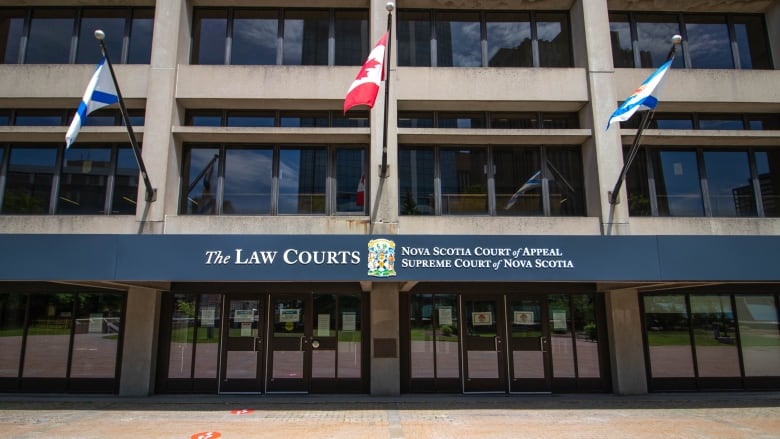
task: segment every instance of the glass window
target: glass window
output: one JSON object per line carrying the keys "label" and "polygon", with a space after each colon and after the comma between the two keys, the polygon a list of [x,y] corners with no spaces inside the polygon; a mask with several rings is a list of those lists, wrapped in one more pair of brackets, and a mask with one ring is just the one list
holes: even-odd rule
{"label": "glass window", "polygon": [[368,55],[368,48],[365,43],[368,39],[368,16],[367,12],[357,11],[335,11],[335,65],[340,65],[353,66],[362,65]]}
{"label": "glass window", "polygon": [[15,64],[19,62],[19,51],[24,29],[25,15],[23,10],[18,10],[11,9],[7,10],[0,10],[0,53],[3,64]]}
{"label": "glass window", "polygon": [[494,149],[493,154],[495,170],[496,214],[500,216],[534,216],[543,214],[540,148],[514,147]]}
{"label": "glass window", "polygon": [[[653,213],[651,207],[649,181],[647,167],[646,150],[640,149],[637,153],[633,162],[626,175],[626,190],[629,206],[629,214],[632,216],[651,216]],[[624,161],[628,159],[630,147],[626,146],[623,150]]]}
{"label": "glass window", "polygon": [[571,66],[571,52],[568,17],[567,14],[549,13],[537,14],[536,31],[539,45],[540,67],[567,67]]}
{"label": "glass window", "polygon": [[432,300],[433,294],[412,294],[410,300],[410,338],[411,378],[435,378],[435,373],[434,333],[433,324],[434,311]]}
{"label": "glass window", "polygon": [[538,113],[490,113],[490,128],[507,129],[530,129],[539,128],[539,117]]}
{"label": "glass window", "polygon": [[123,37],[125,32],[126,10],[122,9],[84,9],[80,24],[78,47],[76,53],[76,63],[83,64],[96,64],[102,57],[100,47],[94,36],[95,30],[100,29],[104,31],[106,35],[104,42],[111,60],[122,60],[122,53]]}
{"label": "glass window", "polygon": [[399,164],[398,169],[400,184],[400,212],[404,215],[434,215],[436,198],[434,187],[434,150],[430,148],[418,148],[400,147],[399,152]]}
{"label": "glass window", "polygon": [[14,126],[59,126],[63,124],[63,116],[62,112],[53,110],[17,110],[15,115]]}
{"label": "glass window", "polygon": [[[86,119],[82,121],[82,126],[119,126],[118,120],[122,117],[117,109],[111,108],[104,108],[92,112]],[[72,121],[72,117],[68,120]]]}
{"label": "glass window", "polygon": [[401,66],[431,66],[431,22],[430,13],[426,12],[419,12],[399,11],[397,15],[398,19],[397,25],[398,55],[397,65]]}
{"label": "glass window", "polygon": [[551,346],[551,351],[553,371],[553,376],[557,378],[572,378],[576,377],[574,359],[575,355],[572,337],[571,313],[568,295],[550,295],[548,299],[549,307],[549,322]]}
{"label": "glass window", "polygon": [[61,214],[94,214],[105,213],[107,187],[108,179],[112,172],[112,153],[111,148],[89,148],[74,146],[66,150],[60,180],[59,190],[56,213]]}
{"label": "glass window", "polygon": [[272,148],[234,149],[226,150],[224,180],[224,197],[222,207],[222,214],[271,214],[271,208],[273,173],[273,152]]}
{"label": "glass window", "polygon": [[2,213],[9,214],[48,214],[49,210],[53,178],[56,171],[57,147],[16,147],[11,149],[6,180],[5,194],[3,200]]}
{"label": "glass window", "polygon": [[227,113],[227,117],[226,119],[228,127],[274,127],[276,123],[275,113],[268,111],[264,112],[254,111],[232,111]]}
{"label": "glass window", "polygon": [[757,170],[760,189],[760,196],[763,206],[765,217],[780,217],[780,151],[769,149],[770,150],[756,151],[755,156]]}
{"label": "glass window", "polygon": [[442,210],[443,215],[488,213],[486,162],[487,155],[485,149],[470,147],[451,147],[440,150],[440,163]]}
{"label": "glass window", "polygon": [[726,217],[743,216],[756,216],[757,212],[748,156],[748,152],[726,151],[705,151],[703,155],[707,179],[712,216]]}
{"label": "glass window", "polygon": [[360,378],[362,374],[361,350],[362,338],[361,299],[359,295],[342,295],[337,296],[339,309],[338,317],[339,325],[337,329],[339,342],[338,350],[337,369],[337,377],[342,378]]}
{"label": "glass window", "polygon": [[[682,34],[677,16],[673,15],[638,15],[636,23],[640,56],[640,67],[647,68],[657,68],[664,63],[668,55],[671,45],[670,36],[678,34]],[[684,68],[684,61],[682,56],[677,56],[672,67],[679,68]]]}
{"label": "glass window", "polygon": [[198,148],[189,150],[189,162],[185,169],[188,176],[188,183],[184,191],[185,193],[182,199],[184,213],[189,214],[216,214],[216,200],[217,180],[219,172],[219,150],[216,148]]}
{"label": "glass window", "polygon": [[436,35],[437,67],[467,67],[482,66],[480,19],[478,14],[472,13],[439,13],[436,17]]}
{"label": "glass window", "polygon": [[739,328],[745,376],[780,376],[780,331],[778,311],[778,305],[773,295],[736,295],[736,310],[739,323]]}
{"label": "glass window", "polygon": [[31,20],[25,62],[29,64],[66,64],[70,62],[69,56],[74,27],[74,10],[48,9],[34,9]]}
{"label": "glass window", "polygon": [[0,378],[15,378],[19,376],[19,372],[24,324],[27,296],[19,294],[6,294],[0,294],[0,343],[2,343],[3,355],[0,355]]}
{"label": "glass window", "polygon": [[732,55],[728,27],[724,16],[708,15],[704,16],[686,16],[685,25],[687,40],[687,45],[692,68],[715,69],[734,69],[734,59]]}
{"label": "glass window", "polygon": [[631,26],[629,22],[629,16],[626,14],[609,14],[610,26],[610,35],[614,67],[619,68],[630,68],[634,67],[633,47],[633,43],[631,35]]}
{"label": "glass window", "polygon": [[550,215],[555,216],[580,216],[585,214],[585,193],[582,161],[579,148],[548,148],[547,153],[546,167],[548,172],[543,172],[543,177],[549,179],[549,191]]}
{"label": "glass window", "polygon": [[197,335],[195,339],[195,354],[193,378],[216,378],[218,372],[219,348],[221,325],[221,308],[222,306],[220,294],[200,294],[199,299],[197,318]]}
{"label": "glass window", "polygon": [[287,10],[285,14],[284,24],[283,65],[328,65],[329,15],[327,11],[293,11]]}
{"label": "glass window", "polygon": [[128,64],[150,64],[151,60],[151,52],[154,22],[154,9],[138,9],[133,11],[133,16],[131,26],[129,43],[127,61]]}
{"label": "glass window", "polygon": [[533,54],[530,16],[526,13],[487,13],[486,18],[488,57],[488,67],[533,67]]}
{"label": "glass window", "polygon": [[0,126],[7,126],[11,124],[11,112],[7,110],[0,110]]}
{"label": "glass window", "polygon": [[686,377],[693,377],[694,375],[689,326],[689,318],[684,295],[669,295],[667,296],[644,296],[644,306],[647,342],[650,360],[651,374],[653,378]]}
{"label": "glass window", "polygon": [[660,216],[702,216],[704,211],[696,151],[655,151],[652,153],[653,159],[653,166],[658,206]]}
{"label": "glass window", "polygon": [[434,116],[432,112],[399,112],[398,117],[398,128],[434,128]]}
{"label": "glass window", "polygon": [[231,58],[229,63],[235,65],[277,65],[277,51],[278,29],[279,23],[277,11],[253,10],[236,10],[233,22],[233,32]]}
{"label": "glass window", "polygon": [[193,37],[192,64],[226,64],[226,52],[225,41],[227,34],[227,10],[222,10],[196,9],[195,13]]}
{"label": "glass window", "polygon": [[690,295],[691,313],[698,371],[698,377],[732,377],[741,375],[738,352],[737,353],[735,316],[732,310],[730,295],[724,294],[708,296]]}
{"label": "glass window", "polygon": [[459,327],[457,297],[453,294],[413,294],[410,299],[410,326],[411,378],[460,378],[459,343]]}
{"label": "glass window", "polygon": [[115,174],[111,214],[135,214],[136,210],[139,178],[139,172],[138,163],[134,153],[129,146],[120,146],[117,153],[116,170]]}
{"label": "glass window", "polygon": [[192,373],[192,363],[195,338],[196,314],[195,295],[174,294],[173,301],[173,306],[169,355],[167,378],[190,378]]}
{"label": "glass window", "polygon": [[70,338],[73,322],[73,309],[74,299],[73,294],[36,294],[30,296],[27,333],[24,356],[23,377],[66,378],[68,356],[70,345]]}
{"label": "glass window", "polygon": [[571,295],[572,311],[572,323],[575,334],[577,365],[577,376],[580,378],[596,378],[600,377],[599,343],[598,331],[595,313],[594,295],[590,294]]}
{"label": "glass window", "polygon": [[579,129],[579,119],[576,113],[571,114],[569,113],[542,113],[542,128],[549,129]]}
{"label": "glass window", "polygon": [[326,212],[325,200],[327,172],[327,150],[323,148],[285,148],[280,151],[279,174],[278,178],[279,184],[278,214],[322,214]]}
{"label": "glass window", "polygon": [[737,43],[741,69],[772,69],[772,64],[770,50],[767,37],[767,31],[764,23],[763,16],[757,15],[753,16],[737,16],[733,17],[735,38]]}
{"label": "glass window", "polygon": [[349,116],[347,117],[340,112],[335,112],[331,114],[332,122],[332,127],[342,127],[365,128],[370,127],[368,112],[364,111],[349,110]]}
{"label": "glass window", "polygon": [[485,113],[442,113],[444,112],[438,114],[438,128],[459,128],[463,129],[476,128],[486,128],[485,119]]}
{"label": "glass window", "polygon": [[116,374],[118,346],[122,326],[121,317],[121,312],[124,299],[120,294],[83,294],[78,294],[78,302],[76,312],[70,375],[71,378],[114,378]]}
{"label": "glass window", "polygon": [[328,112],[282,112],[280,115],[280,127],[329,127],[330,125]]}
{"label": "glass window", "polygon": [[363,213],[365,210],[367,189],[366,182],[366,175],[364,167],[365,159],[365,151],[363,148],[357,149],[338,148],[336,151],[336,182],[337,186],[336,201],[336,212],[356,212]]}

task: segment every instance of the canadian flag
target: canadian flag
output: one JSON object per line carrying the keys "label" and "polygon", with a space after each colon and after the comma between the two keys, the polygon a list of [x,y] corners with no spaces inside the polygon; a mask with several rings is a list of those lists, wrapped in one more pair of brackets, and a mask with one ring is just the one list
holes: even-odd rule
{"label": "canadian flag", "polygon": [[365,175],[362,175],[357,188],[356,195],[356,205],[359,206],[364,206],[365,194]]}
{"label": "canadian flag", "polygon": [[344,115],[352,107],[360,105],[366,105],[370,108],[373,108],[379,89],[381,81],[385,79],[384,65],[386,48],[388,33],[386,32],[381,38],[370,54],[348,90],[344,102]]}

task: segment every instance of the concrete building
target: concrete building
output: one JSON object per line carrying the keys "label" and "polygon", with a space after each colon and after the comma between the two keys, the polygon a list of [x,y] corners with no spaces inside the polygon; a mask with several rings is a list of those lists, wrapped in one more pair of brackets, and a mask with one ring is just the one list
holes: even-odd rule
{"label": "concrete building", "polygon": [[[780,240],[780,1],[652,1],[648,0],[398,1],[392,13],[389,74],[374,107],[341,111],[346,90],[389,22],[384,0],[327,0],[17,0],[0,6],[0,285],[0,390],[7,392],[204,393],[351,392],[387,395],[421,392],[482,393],[575,392],[647,393],[651,391],[780,388],[780,272],[775,259]],[[149,197],[116,104],[88,115],[75,144],[66,150],[63,138],[101,54],[94,29],[101,27],[154,194]],[[636,134],[639,116],[604,129],[611,114],[665,59],[675,33],[684,37],[663,85],[659,103],[615,203],[609,200]]]}

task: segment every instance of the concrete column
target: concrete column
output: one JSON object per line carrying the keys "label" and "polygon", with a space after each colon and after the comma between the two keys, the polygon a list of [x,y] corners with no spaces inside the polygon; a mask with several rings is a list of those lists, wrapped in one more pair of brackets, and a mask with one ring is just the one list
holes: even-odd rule
{"label": "concrete column", "polygon": [[639,296],[637,290],[632,289],[610,291],[606,293],[606,308],[612,379],[614,393],[622,395],[641,394],[647,394],[647,383],[639,304]]}
{"label": "concrete column", "polygon": [[628,221],[628,210],[625,186],[620,190],[620,203],[615,205],[609,203],[608,192],[612,190],[623,165],[622,145],[619,126],[613,126],[610,130],[605,130],[607,120],[617,106],[617,101],[628,96],[631,92],[626,90],[626,96],[619,97],[616,93],[613,80],[614,72],[612,56],[607,0],[576,0],[572,9],[574,41],[580,41],[579,46],[575,46],[576,52],[585,54],[577,57],[577,67],[584,63],[587,70],[590,100],[581,113],[581,121],[583,127],[592,129],[593,134],[590,140],[583,145],[583,161],[585,168],[586,187],[593,188],[587,193],[589,215],[594,215],[597,211],[602,220],[603,233],[608,235],[629,234]]}
{"label": "concrete column", "polygon": [[[177,65],[181,62],[188,62],[190,31],[187,2],[179,0],[157,0],[155,7],[155,16],[150,67],[148,80],[143,149],[143,157],[152,184],[157,190],[157,197],[156,201],[138,209],[137,219],[144,223],[144,229],[154,233],[162,233],[163,225],[166,214],[176,214],[178,209],[179,165],[176,146],[171,133],[171,126],[180,124],[175,98]],[[143,197],[143,189],[139,193],[139,204]]]}
{"label": "concrete column", "polygon": [[122,358],[119,395],[124,396],[146,396],[153,393],[156,367],[161,294],[158,290],[134,287],[128,291],[127,308],[125,313],[124,340],[122,351]]}
{"label": "concrete column", "polygon": [[399,288],[397,283],[373,283],[370,300],[371,336],[371,387],[370,391],[371,395],[388,396],[400,395],[400,368],[399,319]]}

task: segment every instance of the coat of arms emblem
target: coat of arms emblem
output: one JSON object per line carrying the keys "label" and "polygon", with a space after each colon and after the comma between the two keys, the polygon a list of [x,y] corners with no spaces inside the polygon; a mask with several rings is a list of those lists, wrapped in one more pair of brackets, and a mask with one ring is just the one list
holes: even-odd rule
{"label": "coat of arms emblem", "polygon": [[376,277],[388,277],[397,275],[394,269],[395,255],[395,242],[385,239],[375,239],[368,242],[368,275]]}

